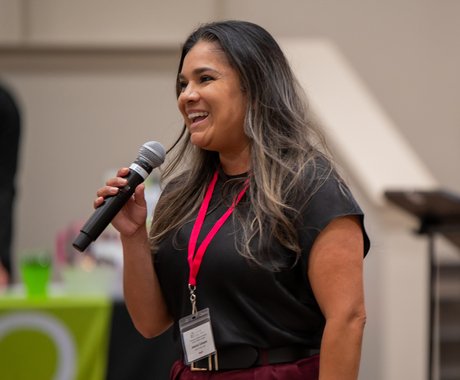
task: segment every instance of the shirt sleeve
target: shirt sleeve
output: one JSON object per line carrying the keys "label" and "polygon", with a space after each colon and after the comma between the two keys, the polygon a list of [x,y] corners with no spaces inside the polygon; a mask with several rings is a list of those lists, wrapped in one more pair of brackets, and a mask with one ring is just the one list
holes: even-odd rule
{"label": "shirt sleeve", "polygon": [[351,193],[347,186],[340,182],[334,175],[330,175],[313,195],[306,206],[302,219],[302,225],[299,230],[299,237],[302,249],[302,255],[304,259],[308,260],[309,254],[315,240],[325,227],[334,219],[342,216],[353,215],[359,215],[363,232],[364,248],[363,257],[367,255],[370,247],[370,242],[364,226],[364,214]]}

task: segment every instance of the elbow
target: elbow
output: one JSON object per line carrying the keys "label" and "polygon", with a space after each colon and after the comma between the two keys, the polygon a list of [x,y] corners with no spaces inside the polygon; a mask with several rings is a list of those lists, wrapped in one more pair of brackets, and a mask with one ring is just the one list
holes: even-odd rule
{"label": "elbow", "polygon": [[355,329],[361,331],[363,331],[366,323],[367,317],[366,313],[364,310],[360,310],[351,314],[348,319],[348,324],[354,328]]}
{"label": "elbow", "polygon": [[157,325],[143,325],[135,324],[135,326],[138,332],[145,338],[149,339],[154,338],[162,334],[163,333],[170,328],[172,324],[172,320],[171,322],[159,324]]}
{"label": "elbow", "polygon": [[364,330],[364,329],[367,319],[366,313],[364,313],[355,317],[355,323],[359,326]]}
{"label": "elbow", "polygon": [[143,337],[147,339],[149,339],[154,338],[160,335],[156,331],[148,330],[142,330],[138,329],[138,330]]}
{"label": "elbow", "polygon": [[356,332],[357,333],[363,333],[367,318],[366,314],[364,310],[356,310],[352,311],[350,310],[349,312],[337,314],[328,318],[326,316],[326,325],[335,326],[338,328]]}
{"label": "elbow", "polygon": [[149,339],[159,336],[157,335],[161,335],[155,330],[150,328],[144,328],[136,326],[137,331],[145,338]]}
{"label": "elbow", "polygon": [[154,338],[160,335],[168,329],[166,328],[162,329],[146,328],[140,328],[136,326],[136,328],[141,335],[145,338],[149,339]]}

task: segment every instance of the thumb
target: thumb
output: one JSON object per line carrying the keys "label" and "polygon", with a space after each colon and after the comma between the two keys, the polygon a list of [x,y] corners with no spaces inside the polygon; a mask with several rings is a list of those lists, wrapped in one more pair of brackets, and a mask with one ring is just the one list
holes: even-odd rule
{"label": "thumb", "polygon": [[145,184],[141,184],[136,187],[134,195],[134,200],[137,205],[141,207],[146,208],[147,205],[146,204],[144,192],[145,188]]}

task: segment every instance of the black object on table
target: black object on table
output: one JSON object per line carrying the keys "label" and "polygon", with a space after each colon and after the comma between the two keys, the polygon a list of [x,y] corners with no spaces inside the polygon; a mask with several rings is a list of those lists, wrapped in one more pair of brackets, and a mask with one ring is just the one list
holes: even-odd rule
{"label": "black object on table", "polygon": [[124,301],[115,301],[113,305],[112,322],[107,373],[106,380],[130,380],[134,379],[139,380],[168,380],[171,368],[173,364],[176,360],[180,359],[180,355],[176,349],[173,340],[171,328],[161,335],[155,338],[149,339],[144,338],[135,328],[127,310]]}
{"label": "black object on table", "polygon": [[454,194],[444,190],[435,190],[433,191],[386,191],[385,196],[392,202],[413,215],[420,219],[420,227],[417,233],[427,235],[429,239],[430,281],[430,302],[429,335],[429,344],[428,379],[431,380],[433,376],[434,330],[434,325],[436,301],[436,295],[435,290],[437,267],[435,259],[434,234],[442,234],[455,245],[460,247],[460,196]]}

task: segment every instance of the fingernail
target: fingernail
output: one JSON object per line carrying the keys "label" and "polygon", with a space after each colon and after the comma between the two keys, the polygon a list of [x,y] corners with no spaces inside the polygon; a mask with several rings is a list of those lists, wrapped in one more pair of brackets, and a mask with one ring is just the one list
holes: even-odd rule
{"label": "fingernail", "polygon": [[116,187],[112,187],[110,190],[110,192],[114,194],[118,192],[119,190],[120,189]]}

